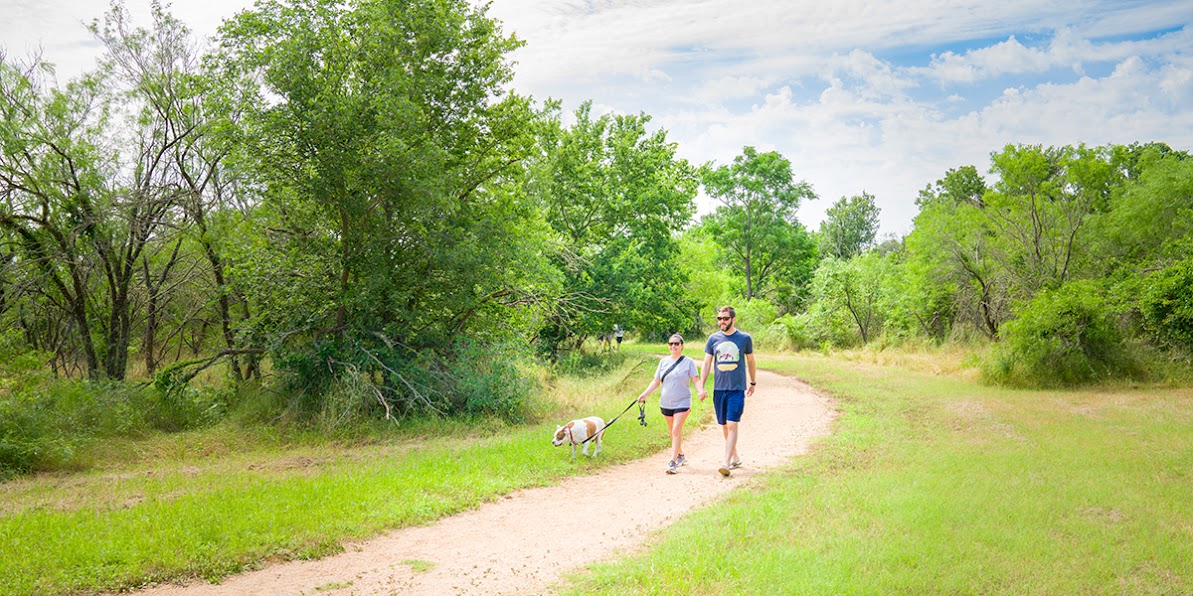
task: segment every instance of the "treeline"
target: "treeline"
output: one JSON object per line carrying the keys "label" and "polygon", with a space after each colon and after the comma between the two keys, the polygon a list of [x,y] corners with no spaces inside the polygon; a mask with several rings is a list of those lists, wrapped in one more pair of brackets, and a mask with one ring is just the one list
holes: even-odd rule
{"label": "treeline", "polygon": [[[1193,349],[1193,156],[1159,143],[1132,146],[1078,147],[1009,146],[992,155],[988,179],[973,166],[955,168],[919,193],[919,212],[910,235],[843,258],[830,255],[817,268],[810,287],[811,306],[804,312],[779,320],[790,341],[799,346],[847,345],[872,341],[983,339],[993,343],[982,371],[993,381],[1036,386],[1070,385],[1115,378],[1147,379],[1173,363],[1187,371]],[[837,203],[822,229],[822,246],[833,246],[844,221],[861,221],[857,197]]]}
{"label": "treeline", "polygon": [[[150,28],[135,27],[119,4],[90,27],[105,53],[98,69],[60,86],[46,62],[0,57],[0,371],[10,380],[37,369],[68,380],[152,379],[163,395],[178,395],[196,375],[218,369],[235,385],[270,377],[290,412],[324,412],[331,395],[364,395],[370,415],[399,416],[411,411],[519,417],[531,382],[523,360],[564,361],[616,323],[645,339],[705,331],[716,303],[734,302],[763,343],[799,348],[982,337],[996,343],[986,370],[995,380],[1072,383],[1147,370],[1147,359],[1187,362],[1193,336],[1193,159],[1161,144],[1095,148],[1010,146],[993,156],[988,180],[972,165],[952,170],[922,192],[913,233],[877,244],[877,199],[866,193],[838,200],[818,230],[805,230],[796,217],[799,205],[817,197],[780,154],[747,148],[730,164],[688,164],[647,115],[596,115],[588,103],[566,117],[557,102],[537,102],[509,88],[514,72],[508,54],[521,44],[480,8],[460,0],[311,2],[263,2],[223,23],[213,47],[202,52],[184,25],[155,3]],[[695,221],[695,198],[700,188],[718,203],[713,213]]]}
{"label": "treeline", "polygon": [[226,370],[233,384],[270,377],[290,399],[289,411],[318,412],[338,386],[359,389],[388,418],[412,410],[519,417],[530,376],[518,363],[537,357],[556,360],[615,324],[656,335],[694,326],[695,306],[682,290],[677,234],[692,222],[698,169],[678,157],[665,132],[649,129],[649,116],[594,115],[587,104],[566,118],[556,102],[537,103],[509,88],[513,72],[508,54],[521,44],[478,8],[459,0],[364,1],[263,3],[223,23],[213,48],[201,53],[186,26],[155,3],[150,28],[137,28],[119,4],[89,27],[105,51],[98,69],[60,86],[43,60],[0,58],[0,314],[6,378],[44,365],[56,377],[97,381],[151,378],[167,394],[209,370]]}

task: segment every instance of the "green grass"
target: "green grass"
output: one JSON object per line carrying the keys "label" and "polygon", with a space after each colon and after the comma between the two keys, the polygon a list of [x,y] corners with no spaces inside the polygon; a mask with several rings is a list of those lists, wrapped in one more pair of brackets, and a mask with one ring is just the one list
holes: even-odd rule
{"label": "green grass", "polygon": [[638,425],[634,408],[611,428],[601,457],[571,459],[569,447],[551,447],[549,440],[555,424],[575,417],[595,414],[610,418],[623,409],[647,384],[656,359],[627,357],[601,375],[545,378],[548,396],[535,405],[537,423],[522,425],[406,421],[389,436],[354,445],[274,436],[267,432],[221,427],[204,431],[161,436],[109,446],[88,473],[31,476],[0,484],[0,594],[53,594],[128,589],[150,582],[195,577],[213,579],[258,566],[265,560],[320,557],[341,550],[341,541],[375,535],[388,529],[423,523],[470,508],[521,488],[546,485],[656,452],[669,444],[655,408],[648,427]]}
{"label": "green grass", "polygon": [[831,435],[781,470],[762,476],[752,489],[733,493],[725,502],[693,514],[661,534],[651,549],[640,555],[600,566],[578,577],[568,593],[679,594],[1025,594],[1193,594],[1193,391],[1188,388],[1122,388],[1078,391],[1014,391],[978,385],[965,374],[933,374],[929,359],[913,355],[904,366],[879,365],[854,355],[820,356],[760,357],[761,366],[806,380],[836,397],[841,414]]}
{"label": "green grass", "polygon": [[[892,593],[1193,594],[1193,389],[1129,388],[1056,392],[1011,391],[979,385],[956,354],[861,353],[759,357],[760,366],[804,379],[835,396],[841,413],[832,435],[819,441],[813,451],[659,534],[653,548],[636,557],[598,566],[569,589],[577,593],[699,594],[888,594]],[[618,421],[601,458],[573,460],[547,442],[555,423],[580,415],[614,416],[645,387],[663,347],[626,342],[620,351],[625,360],[598,374],[576,374],[544,379],[549,395],[534,405],[536,422],[525,426],[407,421],[398,429],[351,444],[225,427],[109,444],[87,473],[36,476],[0,483],[0,594],[56,594],[132,588],[151,581],[198,577],[214,579],[276,559],[316,557],[339,551],[341,542],[455,513],[523,487],[545,485],[659,451],[667,445],[654,394],[647,410],[650,427],[640,427],[633,409]],[[686,353],[700,361],[702,341],[690,340]],[[708,419],[707,402],[696,402],[695,420]],[[403,561],[419,572],[426,563]]]}

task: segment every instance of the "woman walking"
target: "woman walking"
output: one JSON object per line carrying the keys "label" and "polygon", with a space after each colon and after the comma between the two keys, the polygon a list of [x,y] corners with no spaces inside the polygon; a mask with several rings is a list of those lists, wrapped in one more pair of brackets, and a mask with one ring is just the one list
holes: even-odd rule
{"label": "woman walking", "polygon": [[638,401],[644,404],[648,395],[656,388],[661,386],[660,397],[660,409],[667,422],[672,444],[671,459],[666,470],[666,474],[676,474],[679,467],[687,464],[682,445],[682,428],[691,410],[692,384],[699,374],[695,361],[683,355],[684,339],[680,334],[673,334],[668,341],[670,355],[661,359],[653,379],[644,392],[639,396]]}

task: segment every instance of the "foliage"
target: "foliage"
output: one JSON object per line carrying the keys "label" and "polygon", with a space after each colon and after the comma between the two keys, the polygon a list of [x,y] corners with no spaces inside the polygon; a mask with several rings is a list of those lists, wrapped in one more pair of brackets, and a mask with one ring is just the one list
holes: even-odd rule
{"label": "foliage", "polygon": [[[502,89],[513,75],[505,55],[520,44],[501,33],[498,23],[463,2],[448,0],[397,4],[362,0],[345,6],[314,1],[288,6],[268,2],[227,22],[220,31],[228,68],[232,73],[256,73],[264,83],[258,102],[251,104],[240,138],[244,154],[259,156],[253,166],[264,181],[265,212],[278,226],[267,233],[263,248],[272,248],[263,270],[273,275],[297,258],[316,274],[290,278],[284,292],[310,295],[320,303],[296,321],[284,300],[259,304],[271,333],[384,330],[403,333],[411,345],[445,345],[452,334],[473,326],[484,327],[533,292],[540,271],[527,242],[535,240],[533,212],[506,188],[519,174],[514,166],[530,149],[530,114],[527,100]],[[280,99],[266,102],[266,93]]]}
{"label": "foliage", "polygon": [[79,382],[71,380],[48,380],[18,391],[0,393],[0,476],[39,470],[77,469],[86,465],[91,446],[98,441],[122,437],[141,437],[154,430],[175,431],[206,426],[222,418],[232,397],[228,391],[188,388],[167,394],[153,389],[122,382]]}
{"label": "foliage", "polygon": [[1164,145],[1150,145],[1142,147],[1115,147],[1114,165],[1128,171],[1128,177],[1112,196],[1110,207],[1106,212],[1097,214],[1090,225],[1096,272],[1101,275],[1113,275],[1116,270],[1124,267],[1138,271],[1166,267],[1193,252],[1193,159],[1188,154],[1173,152]]}
{"label": "foliage", "polygon": [[821,224],[819,232],[819,250],[822,255],[839,259],[847,259],[860,254],[873,245],[878,229],[880,210],[877,206],[873,195],[864,192],[852,197],[842,197],[827,210],[825,219]]}
{"label": "foliage", "polygon": [[683,292],[694,301],[693,315],[694,324],[684,332],[702,332],[707,329],[715,329],[715,311],[719,306],[732,303],[735,298],[742,295],[742,284],[730,269],[722,266],[724,249],[711,237],[704,226],[694,226],[684,231],[678,241],[680,252],[677,262],[687,281]]}
{"label": "foliage", "polygon": [[[643,365],[584,371],[573,377],[553,377],[540,397],[542,412],[531,423],[415,418],[384,426],[343,424],[328,432],[312,426],[241,428],[228,424],[187,433],[111,442],[97,467],[100,473],[74,475],[65,483],[61,475],[36,476],[5,486],[5,515],[0,516],[0,536],[6,537],[6,556],[0,558],[0,592],[16,595],[130,590],[148,583],[220,578],[274,560],[308,559],[338,552],[345,541],[364,539],[397,528],[426,524],[526,488],[541,486],[644,458],[665,448],[666,439],[652,420],[650,428],[628,423],[633,413],[618,422],[618,446],[594,458],[570,458],[565,448],[553,449],[546,439],[558,421],[596,412],[610,419],[627,404],[622,395],[626,387],[645,387],[657,361],[655,345]],[[697,401],[694,416],[708,415],[711,404]]]}
{"label": "foliage", "polygon": [[676,155],[676,144],[667,140],[665,131],[648,132],[649,115],[593,117],[589,101],[575,111],[575,124],[564,126],[557,106],[551,106],[540,134],[541,154],[533,161],[530,191],[541,206],[558,242],[552,258],[564,277],[561,302],[538,336],[541,352],[555,358],[565,342],[583,343],[584,338],[609,332],[614,324],[646,334],[665,334],[690,328],[694,306],[683,291],[685,280],[677,259],[679,251],[674,235],[686,225],[694,212],[696,185],[694,169]]}
{"label": "foliage", "polygon": [[1006,325],[1002,343],[996,347],[984,372],[991,379],[999,383],[1033,386],[1071,386],[1109,379],[1138,377],[1143,372],[1124,345],[1104,296],[1105,289],[1096,282],[1076,281],[1057,289],[1041,292],[1019,312],[1017,318]]}
{"label": "foliage", "polygon": [[794,182],[790,162],[776,152],[761,153],[748,145],[732,164],[717,167],[705,166],[700,173],[706,193],[721,203],[714,212],[704,218],[703,224],[722,247],[726,265],[738,273],[745,282],[743,298],[772,297],[784,304],[797,304],[816,261],[815,243],[795,216],[801,201],[817,198],[808,182]]}
{"label": "foliage", "polygon": [[506,55],[521,44],[485,12],[459,0],[431,0],[403,3],[363,0],[344,4],[314,0],[290,5],[266,1],[221,26],[219,65],[227,79],[262,82],[241,105],[246,115],[236,130],[236,154],[260,186],[255,228],[235,253],[234,284],[247,296],[254,312],[246,331],[267,346],[300,392],[303,411],[318,412],[323,391],[366,383],[385,410],[420,408],[446,413],[466,411],[454,386],[434,387],[446,375],[444,366],[460,357],[455,343],[461,338],[494,344],[529,335],[540,308],[555,297],[554,275],[540,248],[546,241],[545,221],[519,190],[525,175],[520,163],[532,152],[535,118],[529,100],[505,89],[514,73]]}
{"label": "foliage", "polygon": [[731,493],[717,507],[696,511],[670,527],[651,548],[595,567],[562,594],[1019,594],[1187,593],[1193,590],[1193,575],[1185,571],[1193,554],[1185,529],[1193,520],[1193,504],[1188,497],[1188,453],[1193,441],[1193,392],[1187,387],[1114,387],[1106,390],[1026,391],[984,386],[961,374],[941,374],[936,357],[922,370],[812,354],[766,359],[766,369],[796,376],[833,396],[837,414],[831,434],[774,473],[757,476],[758,489]]}
{"label": "foliage", "polygon": [[812,332],[809,328],[809,318],[806,313],[797,316],[787,313],[772,321],[759,336],[755,344],[764,349],[773,351],[786,350],[800,350],[818,347],[812,337]]}
{"label": "foliage", "polygon": [[999,241],[993,247],[993,258],[1009,276],[1021,299],[1028,300],[1038,291],[1056,287],[1076,277],[1089,265],[1088,254],[1090,243],[1084,235],[1092,214],[1102,212],[1109,207],[1112,191],[1121,181],[1121,172],[1114,168],[1108,148],[1017,146],[1007,146],[1003,152],[992,156],[992,171],[999,180],[984,197],[982,211]]}
{"label": "foliage", "polygon": [[1185,259],[1168,268],[1147,276],[1144,281],[1145,287],[1138,299],[1139,308],[1146,331],[1164,345],[1182,350],[1186,353],[1193,353],[1193,259]]}
{"label": "foliage", "polygon": [[[887,278],[891,275],[892,262],[889,258],[873,253],[847,260],[829,259],[823,262],[817,270],[813,286],[813,298],[827,312],[838,312],[849,320],[859,339],[864,345],[881,329],[887,316],[888,309],[886,303],[890,288]],[[824,321],[835,320],[830,317]]]}
{"label": "foliage", "polygon": [[29,305],[48,309],[42,315],[68,324],[70,346],[81,354],[88,377],[97,378],[103,374],[101,360],[103,345],[96,345],[103,319],[90,295],[94,277],[102,273],[100,248],[112,246],[119,221],[108,217],[115,206],[108,180],[116,167],[116,158],[102,150],[108,118],[102,96],[102,81],[90,76],[61,87],[48,81],[48,67],[36,59],[28,66],[0,59],[0,192],[5,201],[0,207],[0,227],[8,233],[8,250],[16,253],[8,262],[18,268],[17,277],[42,280],[37,286],[47,299]]}

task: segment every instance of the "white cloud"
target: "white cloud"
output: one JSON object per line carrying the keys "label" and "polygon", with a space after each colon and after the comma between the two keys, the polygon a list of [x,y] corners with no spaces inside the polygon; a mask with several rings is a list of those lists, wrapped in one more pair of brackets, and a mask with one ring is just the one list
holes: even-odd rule
{"label": "white cloud", "polygon": [[[801,219],[814,228],[834,200],[866,191],[877,196],[884,233],[909,231],[917,192],[955,166],[974,165],[985,172],[990,154],[1008,143],[1097,144],[1160,140],[1182,150],[1193,147],[1193,2],[1174,0],[1123,3],[1119,0],[925,0],[912,4],[855,0],[811,3],[765,0],[744,3],[725,0],[494,0],[489,12],[528,44],[512,56],[517,61],[515,86],[520,92],[563,100],[565,113],[591,98],[594,113],[646,113],[678,143],[680,155],[695,163],[731,161],[745,144],[785,154],[798,178],[810,182],[822,198],[801,208]],[[77,65],[62,69],[73,75],[93,61],[95,52],[79,22],[102,15],[108,0],[8,0],[0,40],[17,51],[41,38],[49,60]],[[251,0],[174,0],[171,11],[204,36],[213,32],[218,21],[250,5]],[[146,12],[147,0],[134,0],[135,8]]]}
{"label": "white cloud", "polygon": [[1053,56],[1046,52],[1025,47],[1012,35],[1007,41],[959,55],[952,52],[933,57],[931,66],[926,69],[912,69],[921,71],[928,77],[947,82],[959,82],[968,83],[1001,75],[1007,73],[1029,73],[1044,72],[1053,67]]}

